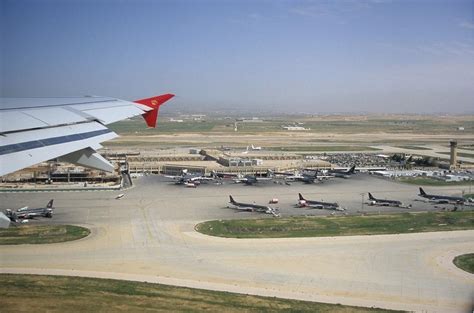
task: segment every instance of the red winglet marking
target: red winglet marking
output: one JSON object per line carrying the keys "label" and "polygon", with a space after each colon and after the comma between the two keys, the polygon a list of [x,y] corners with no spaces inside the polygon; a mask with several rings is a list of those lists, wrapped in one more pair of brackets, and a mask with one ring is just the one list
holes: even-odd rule
{"label": "red winglet marking", "polygon": [[143,114],[143,116],[149,128],[150,127],[156,127],[156,124],[158,116],[159,107],[167,101],[175,96],[176,95],[170,94],[164,94],[162,95],[153,97],[134,101],[136,103],[142,104],[152,108],[154,109]]}

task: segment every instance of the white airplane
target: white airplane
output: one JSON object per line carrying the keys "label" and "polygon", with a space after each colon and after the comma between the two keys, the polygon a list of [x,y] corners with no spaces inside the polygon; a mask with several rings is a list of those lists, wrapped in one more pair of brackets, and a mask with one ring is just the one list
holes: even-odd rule
{"label": "white airplane", "polygon": [[254,146],[252,143],[251,147],[253,151],[254,150],[258,151],[262,150],[262,147],[260,146]]}
{"label": "white airplane", "polygon": [[108,129],[105,125],[142,114],[149,127],[156,127],[159,107],[174,96],[173,94],[164,94],[159,96],[138,100],[133,102],[111,98],[97,97],[67,98],[0,98],[0,176],[5,175],[41,162],[56,158],[63,161],[110,172],[114,171],[114,166],[95,151],[103,146],[99,143],[118,137],[116,133]]}
{"label": "white airplane", "polygon": [[216,180],[215,172],[212,172],[210,176],[204,176],[204,175],[188,173],[188,169],[182,169],[182,174],[177,176],[171,175],[164,175],[164,177],[173,179],[177,185],[185,185],[189,188],[192,185],[188,185],[188,183],[193,185],[192,186],[192,187],[196,187],[201,184],[201,182],[209,181],[213,181]]}

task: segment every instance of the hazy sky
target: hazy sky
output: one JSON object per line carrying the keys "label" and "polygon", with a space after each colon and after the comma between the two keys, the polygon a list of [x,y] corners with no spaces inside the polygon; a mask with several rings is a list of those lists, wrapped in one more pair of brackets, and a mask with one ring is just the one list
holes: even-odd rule
{"label": "hazy sky", "polygon": [[387,1],[381,0],[349,1],[229,1],[76,1],[72,0],[52,1],[0,0],[1,93],[5,97],[103,95],[132,100],[170,91],[178,96],[171,104],[179,109],[192,107],[197,109],[242,107],[247,109],[253,107],[260,111],[313,112],[361,111],[378,112],[474,112],[474,1]]}

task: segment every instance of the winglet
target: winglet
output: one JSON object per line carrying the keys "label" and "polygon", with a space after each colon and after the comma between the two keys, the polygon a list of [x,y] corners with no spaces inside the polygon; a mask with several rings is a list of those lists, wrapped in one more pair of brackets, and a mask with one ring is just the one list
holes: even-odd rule
{"label": "winglet", "polygon": [[175,96],[174,94],[165,94],[153,97],[134,101],[136,103],[142,104],[151,108],[153,109],[143,114],[143,116],[146,122],[148,127],[156,127],[156,124],[158,116],[159,107],[167,101]]}
{"label": "winglet", "polygon": [[419,186],[420,195],[426,195],[426,194],[422,188],[420,187]]}
{"label": "winglet", "polygon": [[299,200],[305,200],[301,193],[297,194],[299,195]]}

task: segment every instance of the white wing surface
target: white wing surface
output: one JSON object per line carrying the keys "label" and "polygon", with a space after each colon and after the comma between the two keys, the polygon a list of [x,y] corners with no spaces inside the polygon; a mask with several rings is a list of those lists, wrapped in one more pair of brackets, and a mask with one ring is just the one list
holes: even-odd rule
{"label": "white wing surface", "polygon": [[119,136],[104,125],[139,115],[143,115],[149,127],[155,127],[160,105],[172,98],[172,93],[140,100],[133,102],[110,98],[96,97],[70,98],[0,98],[0,177],[21,169],[47,160],[56,158],[76,164],[107,171],[113,171],[113,166],[94,150],[101,147],[100,143]]}

